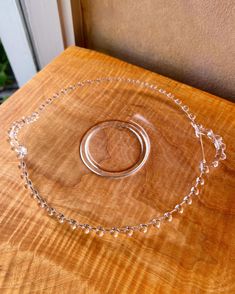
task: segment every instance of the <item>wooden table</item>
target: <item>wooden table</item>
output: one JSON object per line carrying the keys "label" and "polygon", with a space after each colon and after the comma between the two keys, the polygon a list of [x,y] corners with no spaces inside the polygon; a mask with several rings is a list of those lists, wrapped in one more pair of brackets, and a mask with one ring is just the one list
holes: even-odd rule
{"label": "wooden table", "polygon": [[[235,241],[234,137],[235,109],[232,103],[167,78],[93,51],[71,47],[40,72],[0,107],[1,142],[0,153],[0,218],[1,222],[0,233],[0,293],[177,293],[235,293],[234,251]],[[217,169],[212,169],[200,196],[182,215],[174,217],[172,222],[164,224],[160,230],[152,229],[145,233],[134,233],[133,237],[121,236],[114,238],[107,234],[101,238],[92,233],[87,235],[79,230],[74,231],[66,224],[61,225],[39,208],[24,188],[20,178],[15,155],[10,149],[6,132],[12,122],[30,113],[55,92],[78,81],[108,76],[120,76],[152,82],[180,97],[197,116],[199,122],[222,136],[227,146],[227,160],[223,161]],[[107,85],[84,88],[57,100],[38,122],[27,127],[20,135],[20,140],[25,143],[29,151],[27,161],[32,178],[42,195],[54,206],[84,223],[109,225],[116,224],[141,223],[160,213],[172,208],[187,192],[196,176],[200,157],[200,150],[192,129],[185,117],[165,97],[126,84],[118,85]],[[147,162],[142,169],[132,176],[115,180],[98,176],[88,170],[81,160],[79,153],[79,146],[82,135],[96,123],[112,119],[139,121],[148,132],[151,142],[151,151]],[[116,141],[119,153],[121,143],[117,136],[111,142],[114,147]],[[124,149],[115,160],[125,164],[122,154],[126,155]],[[104,157],[106,166],[111,166],[109,159]],[[128,152],[135,155],[128,142]],[[213,151],[209,146],[208,156]]]}

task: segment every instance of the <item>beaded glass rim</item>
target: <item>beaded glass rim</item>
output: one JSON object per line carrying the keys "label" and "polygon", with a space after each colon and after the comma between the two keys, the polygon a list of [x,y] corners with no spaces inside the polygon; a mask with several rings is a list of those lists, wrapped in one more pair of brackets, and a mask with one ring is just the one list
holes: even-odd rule
{"label": "beaded glass rim", "polygon": [[[145,233],[152,227],[159,229],[162,222],[166,221],[171,222],[174,214],[182,214],[186,205],[191,205],[194,197],[198,196],[200,192],[199,187],[204,185],[205,179],[204,181],[205,174],[209,173],[211,167],[218,167],[221,160],[225,160],[226,156],[225,152],[226,146],[223,141],[222,137],[216,134],[211,130],[196,122],[196,116],[190,112],[189,107],[171,93],[161,88],[156,85],[134,79],[118,77],[106,77],[90,80],[84,80],[61,90],[45,100],[43,104],[40,105],[36,111],[14,122],[10,127],[8,131],[8,140],[12,148],[16,153],[19,163],[19,168],[21,171],[21,177],[24,181],[25,188],[29,190],[33,199],[38,203],[40,207],[47,211],[48,215],[55,218],[61,223],[67,222],[73,230],[79,229],[83,230],[85,234],[87,234],[93,231],[101,238],[104,234],[109,233],[116,238],[120,234],[125,234],[128,236],[132,236],[135,231],[139,231]],[[123,82],[128,83],[149,89],[156,93],[159,93],[176,104],[189,120],[195,132],[195,137],[200,143],[202,158],[199,164],[199,172],[189,192],[183,198],[181,202],[177,203],[173,209],[169,210],[145,223],[134,225],[128,225],[120,227],[116,226],[112,227],[95,226],[88,224],[83,224],[66,216],[61,212],[54,208],[42,197],[30,178],[25,159],[28,153],[26,146],[21,144],[18,139],[18,134],[21,129],[27,125],[36,122],[44,111],[53,103],[53,101],[77,89],[91,85],[103,83],[108,83],[110,82]],[[203,136],[206,136],[214,146],[215,150],[215,154],[213,159],[211,162],[207,162],[204,151]]]}

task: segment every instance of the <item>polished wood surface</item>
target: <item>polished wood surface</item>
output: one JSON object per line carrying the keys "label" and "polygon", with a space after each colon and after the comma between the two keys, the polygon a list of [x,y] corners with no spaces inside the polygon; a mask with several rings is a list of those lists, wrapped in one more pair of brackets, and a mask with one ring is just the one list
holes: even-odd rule
{"label": "polished wood surface", "polygon": [[[88,50],[71,47],[44,69],[0,107],[0,167],[0,222],[0,293],[169,293],[235,293],[234,250],[235,243],[234,160],[234,137],[235,109],[233,104],[220,98],[110,57]],[[72,231],[68,225],[58,223],[37,206],[24,188],[20,178],[15,155],[10,149],[6,133],[12,122],[30,113],[55,92],[78,81],[109,76],[120,76],[151,82],[170,91],[185,102],[197,116],[199,122],[222,136],[227,146],[227,160],[221,163],[218,169],[211,170],[201,195],[183,214],[174,218],[172,222],[164,224],[160,230],[151,229],[147,234],[135,233],[132,238],[120,236],[116,239],[108,235],[100,238],[94,234],[87,235],[79,231]],[[36,123],[25,128],[20,134],[20,140],[28,147],[29,153],[27,160],[32,180],[41,193],[52,205],[81,222],[108,226],[140,223],[172,208],[186,194],[198,172],[198,163],[201,157],[199,145],[195,138],[192,128],[183,114],[165,97],[131,85],[110,83],[83,88],[55,101]],[[119,179],[101,177],[91,172],[81,161],[79,150],[81,140],[88,129],[101,122],[114,119],[134,122],[145,129],[150,138],[151,150],[146,164],[134,175]],[[138,156],[138,143],[129,134],[108,130],[95,136],[92,151],[98,162],[106,169],[121,169],[133,164]],[[212,156],[213,148],[206,142],[207,156]]]}

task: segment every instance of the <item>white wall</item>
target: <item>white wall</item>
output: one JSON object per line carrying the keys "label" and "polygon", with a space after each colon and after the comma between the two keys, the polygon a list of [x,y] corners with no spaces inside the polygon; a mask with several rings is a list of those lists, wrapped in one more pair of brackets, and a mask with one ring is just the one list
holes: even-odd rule
{"label": "white wall", "polygon": [[29,40],[26,28],[18,5],[15,0],[0,0],[0,37],[9,60],[16,79],[19,86],[21,86],[31,78],[37,71],[36,65]]}

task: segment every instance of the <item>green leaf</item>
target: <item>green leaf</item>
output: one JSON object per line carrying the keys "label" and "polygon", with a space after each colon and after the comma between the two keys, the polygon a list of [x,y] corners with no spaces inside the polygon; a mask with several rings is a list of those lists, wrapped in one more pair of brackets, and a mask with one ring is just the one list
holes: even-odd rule
{"label": "green leaf", "polygon": [[8,78],[8,77],[5,72],[1,71],[0,74],[0,87],[4,87]]}

